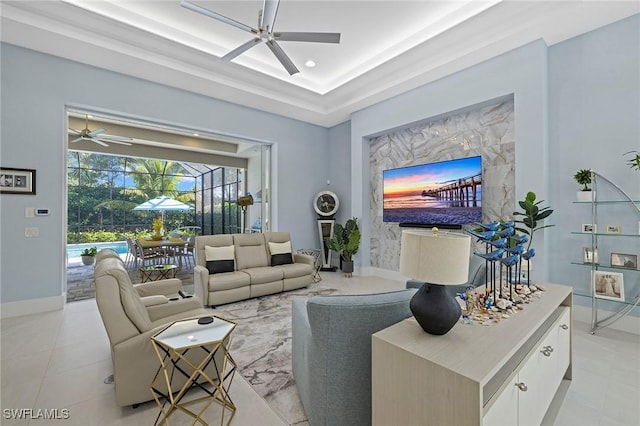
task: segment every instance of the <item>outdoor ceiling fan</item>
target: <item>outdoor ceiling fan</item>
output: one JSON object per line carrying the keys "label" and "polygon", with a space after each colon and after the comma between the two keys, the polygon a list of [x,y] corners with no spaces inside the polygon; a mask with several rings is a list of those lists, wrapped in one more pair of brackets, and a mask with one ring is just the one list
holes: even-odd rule
{"label": "outdoor ceiling fan", "polygon": [[72,140],[71,143],[75,143],[84,140],[91,141],[103,146],[108,147],[108,143],[111,143],[131,146],[133,139],[131,138],[112,135],[104,134],[106,130],[103,128],[99,128],[93,131],[88,128],[88,115],[85,115],[85,129],[79,130],[68,128],[68,134],[79,137]]}
{"label": "outdoor ceiling fan", "polygon": [[255,35],[253,39],[245,43],[223,56],[221,60],[230,61],[249,49],[265,41],[268,47],[288,72],[291,75],[300,72],[295,65],[278,44],[277,41],[316,42],[318,43],[340,43],[340,33],[296,32],[273,32],[274,24],[280,0],[264,0],[263,9],[259,11],[258,22],[258,29],[249,26],[190,2],[185,0],[181,0],[181,5],[186,8],[230,25]]}

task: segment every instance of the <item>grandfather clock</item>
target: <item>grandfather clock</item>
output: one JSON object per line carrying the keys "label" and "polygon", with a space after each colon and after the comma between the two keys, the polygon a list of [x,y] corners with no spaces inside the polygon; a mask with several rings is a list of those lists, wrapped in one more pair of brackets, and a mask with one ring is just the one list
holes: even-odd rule
{"label": "grandfather clock", "polygon": [[318,215],[317,221],[318,225],[318,231],[321,244],[321,253],[322,265],[321,270],[326,271],[334,271],[337,269],[331,265],[331,257],[332,252],[327,245],[327,240],[333,237],[335,222],[333,218],[339,207],[339,200],[335,193],[328,191],[321,191],[314,197],[314,209]]}

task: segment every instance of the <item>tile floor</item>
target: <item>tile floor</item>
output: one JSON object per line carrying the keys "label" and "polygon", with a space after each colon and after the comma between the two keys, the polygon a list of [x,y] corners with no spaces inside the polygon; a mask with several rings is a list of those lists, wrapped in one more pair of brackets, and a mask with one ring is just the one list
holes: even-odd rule
{"label": "tile floor", "polygon": [[[48,424],[81,425],[152,425],[158,413],[154,402],[144,404],[136,409],[116,406],[112,385],[104,384],[104,379],[112,373],[108,341],[94,300],[84,300],[70,303],[61,311],[6,319],[1,322],[0,344],[2,425],[44,425]],[[640,425],[640,336],[610,329],[600,330],[596,336],[589,334],[587,324],[575,323],[573,338],[573,381],[555,421],[555,425]],[[282,421],[256,393],[240,375],[236,375],[230,394],[239,408],[231,425],[284,425]],[[356,277],[345,279],[338,273],[323,273],[323,280],[353,293],[375,292],[402,288],[404,284],[375,277]],[[39,419],[9,420],[7,410],[19,408],[48,409],[68,409],[69,419],[50,421]],[[216,408],[209,408],[205,420],[216,425],[220,418]],[[183,424],[177,417],[175,424]]]}

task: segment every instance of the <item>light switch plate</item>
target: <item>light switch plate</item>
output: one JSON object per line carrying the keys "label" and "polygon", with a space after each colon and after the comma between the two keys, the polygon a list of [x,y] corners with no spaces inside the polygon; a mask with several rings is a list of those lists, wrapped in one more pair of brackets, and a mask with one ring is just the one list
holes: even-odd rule
{"label": "light switch plate", "polygon": [[38,237],[39,235],[39,228],[37,227],[26,227],[25,230],[25,237],[28,238]]}

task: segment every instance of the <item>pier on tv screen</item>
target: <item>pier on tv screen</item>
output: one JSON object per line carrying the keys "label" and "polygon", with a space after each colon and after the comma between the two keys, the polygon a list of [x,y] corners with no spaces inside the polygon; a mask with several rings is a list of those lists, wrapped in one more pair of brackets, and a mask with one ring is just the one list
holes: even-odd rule
{"label": "pier on tv screen", "polygon": [[482,161],[481,156],[470,157],[398,168],[383,171],[383,221],[388,222],[395,222],[403,224],[428,225],[462,225],[482,222]]}

